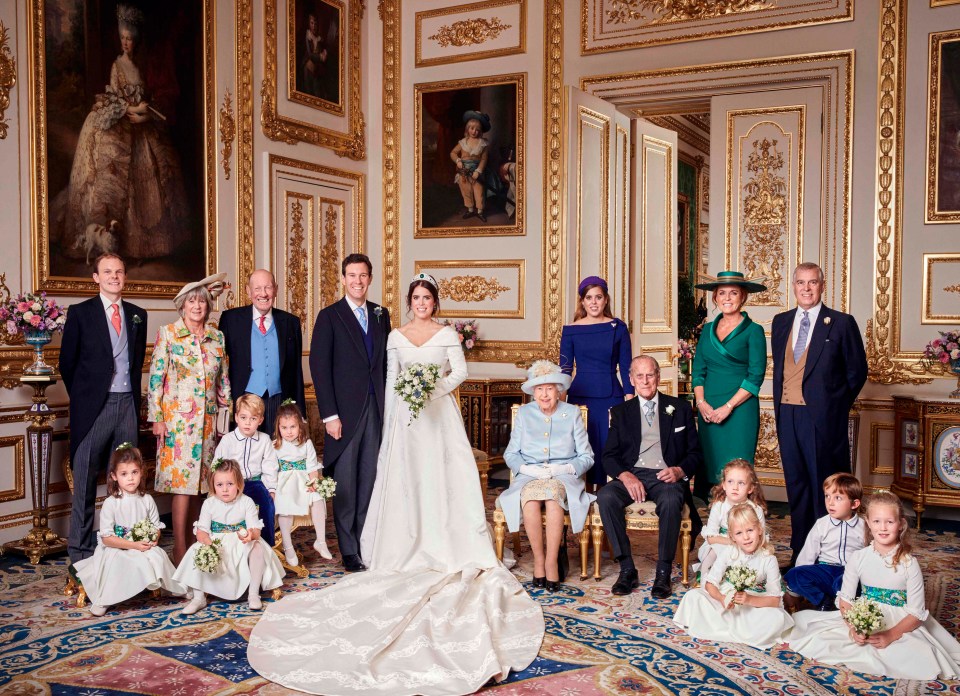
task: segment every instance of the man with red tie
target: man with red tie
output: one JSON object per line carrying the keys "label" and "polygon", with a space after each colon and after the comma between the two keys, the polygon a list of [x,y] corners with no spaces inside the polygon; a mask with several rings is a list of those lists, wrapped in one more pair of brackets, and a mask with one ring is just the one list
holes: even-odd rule
{"label": "man with red tie", "polygon": [[93,529],[98,473],[107,466],[109,452],[124,442],[137,443],[141,388],[147,331],[145,310],[121,299],[126,277],[125,263],[121,257],[107,253],[96,258],[92,278],[99,287],[99,295],[70,307],[63,334],[58,366],[69,395],[70,453],[74,484],[74,491],[68,538],[68,552],[72,563],[93,555],[97,541]]}

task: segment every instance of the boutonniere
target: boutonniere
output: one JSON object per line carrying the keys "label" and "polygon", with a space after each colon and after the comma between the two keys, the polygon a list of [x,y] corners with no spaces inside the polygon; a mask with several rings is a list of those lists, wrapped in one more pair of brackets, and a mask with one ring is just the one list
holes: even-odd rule
{"label": "boutonniere", "polygon": [[132,320],[133,325],[138,325],[142,323],[142,319],[139,315],[135,314],[134,313]]}
{"label": "boutonniere", "polygon": [[831,317],[828,316],[824,318],[823,322],[825,325],[829,325],[831,322]]}
{"label": "boutonniere", "polygon": [[380,319],[382,312],[382,307],[378,305],[373,308],[373,312],[377,320],[378,324],[380,323]]}
{"label": "boutonniere", "polygon": [[665,413],[672,416],[675,410],[675,406],[670,405],[665,408]]}

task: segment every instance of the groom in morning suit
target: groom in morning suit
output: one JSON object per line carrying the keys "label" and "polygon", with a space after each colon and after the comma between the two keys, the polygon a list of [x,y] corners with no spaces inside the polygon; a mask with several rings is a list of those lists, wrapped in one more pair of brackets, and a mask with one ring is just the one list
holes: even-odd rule
{"label": "groom in morning suit", "polygon": [[779,444],[791,517],[791,568],[817,518],[827,515],[822,488],[823,481],[836,472],[851,472],[848,426],[849,412],[867,378],[867,364],[863,341],[854,316],[825,307],[821,300],[824,287],[824,271],[816,264],[807,262],[799,264],[793,274],[793,286],[798,308],[775,315],[772,325],[771,342],[773,362],[773,398]]}
{"label": "groom in morning suit", "polygon": [[73,563],[93,555],[97,541],[93,529],[98,473],[108,465],[108,452],[124,442],[137,444],[141,391],[141,378],[145,355],[147,314],[145,310],[121,298],[126,278],[124,261],[115,254],[103,254],[95,260],[93,278],[101,290],[97,296],[69,307],[64,328],[59,359],[59,369],[69,395],[70,453],[74,483],[74,491],[68,537],[68,555]]}
{"label": "groom in morning suit", "polygon": [[246,286],[251,305],[227,310],[220,315],[219,328],[224,336],[229,368],[229,380],[235,398],[244,393],[251,393],[261,397],[265,405],[265,414],[259,429],[273,437],[277,409],[285,398],[295,399],[302,414],[306,415],[302,361],[302,336],[300,320],[294,315],[274,307],[277,290],[275,278],[269,270],[259,269],[252,273]]}
{"label": "groom in morning suit", "polygon": [[365,254],[350,254],[343,260],[341,273],[346,296],[318,313],[312,337],[309,364],[326,433],[323,454],[325,468],[332,467],[338,491],[334,499],[334,518],[339,546],[345,569],[350,573],[367,569],[361,559],[359,542],[375,481],[378,454],[381,440],[386,376],[386,343],[391,327],[388,309],[366,300],[372,276],[372,264]]}
{"label": "groom in morning suit", "polygon": [[603,524],[615,558],[620,563],[620,573],[612,588],[613,595],[629,595],[639,584],[625,522],[624,509],[635,502],[654,501],[659,522],[659,541],[655,580],[650,595],[655,599],[664,599],[672,595],[671,573],[679,536],[683,505],[688,504],[695,537],[702,526],[692,499],[689,480],[703,459],[693,411],[688,401],[659,392],[660,370],[658,361],[649,355],[640,355],[631,360],[630,381],[636,390],[636,397],[611,408],[609,433],[602,456],[603,470],[612,479],[598,491],[597,502]]}

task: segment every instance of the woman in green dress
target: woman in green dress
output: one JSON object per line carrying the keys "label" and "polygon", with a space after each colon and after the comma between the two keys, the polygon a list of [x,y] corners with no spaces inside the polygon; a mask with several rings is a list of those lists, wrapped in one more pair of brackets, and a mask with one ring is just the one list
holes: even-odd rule
{"label": "woman in green dress", "polygon": [[750,292],[761,292],[767,289],[757,279],[749,280],[737,271],[723,271],[712,281],[696,285],[697,289],[712,290],[713,304],[722,314],[703,327],[693,362],[692,381],[699,420],[698,428],[704,454],[703,468],[695,474],[694,494],[707,501],[711,487],[720,482],[720,472],[727,462],[738,457],[754,463],[759,429],[759,391],[764,379],[767,359],[766,341],[763,329],[742,310]]}

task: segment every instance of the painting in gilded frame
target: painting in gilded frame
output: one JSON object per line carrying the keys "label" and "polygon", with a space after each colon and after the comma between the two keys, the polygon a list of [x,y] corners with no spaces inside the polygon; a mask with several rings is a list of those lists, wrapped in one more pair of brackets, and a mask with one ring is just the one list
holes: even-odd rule
{"label": "painting in gilded frame", "polygon": [[415,237],[468,237],[524,234],[524,153],[525,73],[415,85],[415,159],[416,204]]}
{"label": "painting in gilded frame", "polygon": [[33,178],[36,193],[34,255],[35,277],[39,288],[63,294],[86,294],[92,290],[90,263],[102,252],[116,252],[127,261],[129,295],[172,296],[185,282],[206,276],[215,255],[215,180],[209,181],[205,171],[216,171],[213,94],[213,0],[171,0],[165,3],[68,0],[32,0],[42,10],[31,13],[43,25],[31,27],[32,64],[38,67],[32,87],[35,129]]}
{"label": "painting in gilded frame", "polygon": [[926,223],[960,223],[960,129],[956,126],[960,120],[960,30],[930,34],[929,49],[928,158],[926,190]]}
{"label": "painting in gilded frame", "polygon": [[290,100],[341,116],[344,112],[343,86],[344,82],[344,33],[345,5],[341,0],[288,0],[288,91]]}

